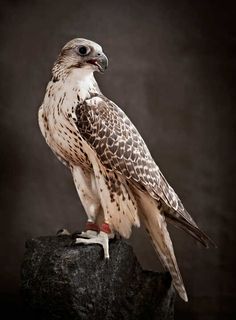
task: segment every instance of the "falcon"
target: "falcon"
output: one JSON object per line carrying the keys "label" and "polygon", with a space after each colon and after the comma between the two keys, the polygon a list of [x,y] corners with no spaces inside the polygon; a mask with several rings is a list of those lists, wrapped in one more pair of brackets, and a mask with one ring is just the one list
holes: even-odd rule
{"label": "falcon", "polygon": [[169,271],[172,277],[174,286],[182,299],[188,301],[187,295],[174,253],[172,243],[167,228],[167,222],[187,232],[206,247],[213,243],[209,237],[201,231],[184,207],[178,196],[163,175],[151,155],[144,141],[136,128],[127,116],[117,105],[102,94],[94,77],[94,71],[104,72],[108,65],[108,60],[100,45],[87,39],[77,38],[68,42],[62,49],[52,69],[52,77],[48,84],[43,102],[39,109],[39,125],[42,133],[47,143],[59,160],[68,167],[71,171],[75,186],[88,218],[84,231],[76,237],[75,243],[102,245],[105,258],[109,258],[109,239],[118,234],[125,238],[130,238],[132,226],[140,227],[140,219],[144,224],[159,258],[165,269]]}

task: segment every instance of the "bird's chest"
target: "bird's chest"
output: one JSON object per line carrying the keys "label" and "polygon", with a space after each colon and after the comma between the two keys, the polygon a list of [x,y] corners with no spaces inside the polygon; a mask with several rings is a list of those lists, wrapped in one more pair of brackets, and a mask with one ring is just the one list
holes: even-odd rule
{"label": "bird's chest", "polygon": [[65,164],[70,165],[76,165],[80,164],[84,166],[90,166],[90,162],[86,150],[86,144],[80,135],[74,124],[75,109],[78,103],[77,92],[74,90],[61,90],[61,88],[50,90],[49,86],[45,97],[44,102],[39,111],[39,124],[43,135],[47,143],[60,160]]}

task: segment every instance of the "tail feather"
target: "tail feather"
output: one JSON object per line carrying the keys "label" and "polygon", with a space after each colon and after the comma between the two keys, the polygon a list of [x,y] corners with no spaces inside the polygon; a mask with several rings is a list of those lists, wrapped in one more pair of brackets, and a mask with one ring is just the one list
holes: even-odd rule
{"label": "tail feather", "polygon": [[211,246],[216,247],[215,243],[203,232],[200,230],[196,224],[192,224],[183,218],[181,217],[173,216],[173,214],[169,214],[168,212],[165,212],[165,217],[167,218],[167,222],[171,223],[172,224],[176,227],[183,230],[189,234],[195,239],[201,243],[201,244],[207,248]]}
{"label": "tail feather", "polygon": [[139,193],[139,204],[147,230],[152,240],[155,249],[159,257],[161,262],[165,268],[169,271],[172,277],[174,286],[182,299],[187,302],[188,300],[186,292],[180,272],[177,263],[174,253],[173,247],[167,228],[165,217],[160,211],[157,207],[157,203],[150,195],[140,192]]}

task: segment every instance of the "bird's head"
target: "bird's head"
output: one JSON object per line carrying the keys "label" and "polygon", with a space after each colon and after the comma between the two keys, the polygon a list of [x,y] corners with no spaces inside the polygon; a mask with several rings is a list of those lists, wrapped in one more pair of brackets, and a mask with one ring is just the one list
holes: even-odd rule
{"label": "bird's head", "polygon": [[63,68],[64,72],[71,71],[73,69],[77,69],[85,71],[92,72],[96,71],[103,72],[107,69],[108,65],[108,60],[106,56],[103,52],[101,46],[94,42],[86,39],[81,38],[77,38],[68,42],[62,49],[56,61],[53,69],[53,73],[59,72]]}

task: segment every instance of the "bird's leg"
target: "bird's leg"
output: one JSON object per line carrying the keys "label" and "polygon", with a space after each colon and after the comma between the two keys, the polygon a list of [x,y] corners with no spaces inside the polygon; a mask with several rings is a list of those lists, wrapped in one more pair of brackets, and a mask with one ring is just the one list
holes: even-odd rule
{"label": "bird's leg", "polygon": [[75,185],[80,199],[88,217],[88,220],[85,227],[85,230],[80,233],[76,232],[73,235],[74,238],[80,237],[84,238],[88,238],[88,239],[96,237],[100,230],[96,221],[97,218],[101,211],[102,211],[98,194],[97,194],[94,176],[88,171],[83,170],[81,167],[72,167],[72,173]]}
{"label": "bird's leg", "polygon": [[114,233],[112,232],[108,223],[103,223],[100,227],[100,231],[98,235],[95,237],[89,239],[77,238],[75,239],[75,243],[78,244],[83,244],[87,245],[90,244],[98,244],[102,246],[103,248],[104,253],[104,257],[107,259],[109,259],[109,239],[115,238],[114,237]]}

